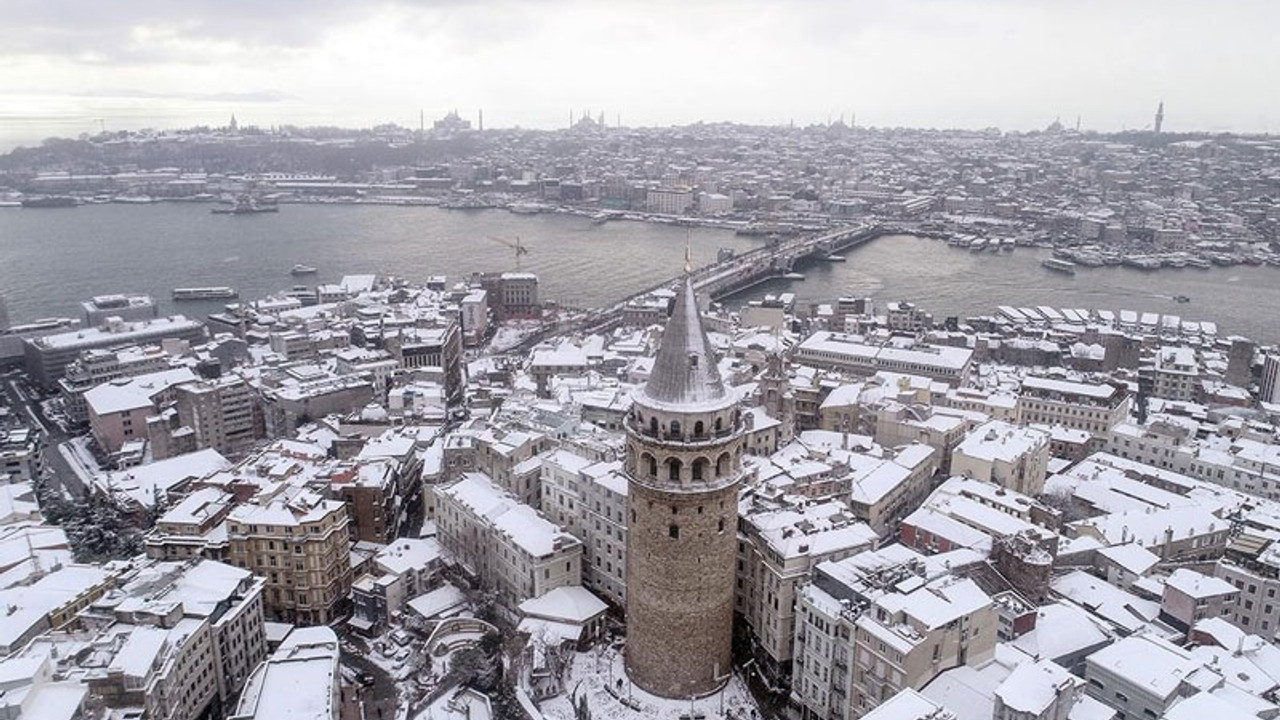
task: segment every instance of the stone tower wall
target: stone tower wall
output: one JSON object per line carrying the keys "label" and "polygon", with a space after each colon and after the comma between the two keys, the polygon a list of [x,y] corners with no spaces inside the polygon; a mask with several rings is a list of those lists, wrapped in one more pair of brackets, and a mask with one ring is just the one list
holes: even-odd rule
{"label": "stone tower wall", "polygon": [[657,695],[674,698],[705,695],[719,688],[730,671],[737,527],[737,499],[739,483],[735,480],[703,491],[673,491],[633,480],[630,484],[627,553],[627,611],[628,641],[626,655],[627,674],[640,688]]}

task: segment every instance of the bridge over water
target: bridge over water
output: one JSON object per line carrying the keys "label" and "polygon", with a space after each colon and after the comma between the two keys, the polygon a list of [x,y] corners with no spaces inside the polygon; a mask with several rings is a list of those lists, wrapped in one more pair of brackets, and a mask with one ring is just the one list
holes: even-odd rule
{"label": "bridge over water", "polygon": [[[881,225],[857,224],[819,234],[776,240],[764,246],[694,269],[691,274],[695,289],[710,300],[721,300],[768,280],[784,276],[803,263],[827,258],[894,231]],[[661,282],[625,297],[609,307],[586,311],[577,318],[551,324],[527,338],[508,352],[523,353],[549,337],[566,334],[604,332],[619,326],[628,305],[660,289],[674,287],[684,276],[680,276]]]}

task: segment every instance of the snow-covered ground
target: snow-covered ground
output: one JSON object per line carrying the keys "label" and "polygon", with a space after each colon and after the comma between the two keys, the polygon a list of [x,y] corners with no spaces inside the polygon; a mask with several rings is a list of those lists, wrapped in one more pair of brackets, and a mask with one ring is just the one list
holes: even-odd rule
{"label": "snow-covered ground", "polygon": [[[572,702],[574,694],[586,694],[593,720],[646,720],[653,719],[685,720],[701,716],[710,720],[723,717],[742,718],[760,717],[760,713],[744,682],[735,674],[720,692],[693,701],[662,698],[648,694],[627,681],[621,651],[610,648],[575,654],[566,680],[564,693],[541,704],[539,709],[548,720],[571,720],[574,716]],[[618,679],[622,679],[620,695],[634,702],[638,708],[633,710],[605,689],[610,686],[617,690]]]}
{"label": "snow-covered ground", "polygon": [[510,321],[505,323],[497,330],[489,344],[488,351],[492,353],[499,353],[509,348],[515,347],[524,339],[542,327],[542,323],[538,321]]}
{"label": "snow-covered ground", "polygon": [[88,436],[82,436],[67,441],[58,446],[58,451],[64,458],[86,488],[91,486],[93,477],[103,471],[92,453],[88,448],[88,444],[92,439]]}

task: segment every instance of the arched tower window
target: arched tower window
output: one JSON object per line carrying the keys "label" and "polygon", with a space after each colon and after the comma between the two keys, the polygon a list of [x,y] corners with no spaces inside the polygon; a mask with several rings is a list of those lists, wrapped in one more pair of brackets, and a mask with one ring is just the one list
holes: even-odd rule
{"label": "arched tower window", "polygon": [[668,471],[668,476],[670,481],[676,482],[680,481],[682,465],[681,460],[674,458],[672,458],[667,461]]}
{"label": "arched tower window", "polygon": [[704,436],[705,430],[704,422],[700,420],[695,422],[694,429],[694,438],[700,438]]}
{"label": "arched tower window", "polygon": [[714,429],[717,434],[721,432],[723,428],[723,420],[721,417],[717,416],[714,423]]}
{"label": "arched tower window", "polygon": [[670,435],[675,438],[679,438],[681,434],[681,426],[679,420],[673,420],[670,424]]}
{"label": "arched tower window", "polygon": [[658,464],[656,459],[652,454],[644,453],[641,459],[645,471],[649,477],[657,477],[658,473]]}
{"label": "arched tower window", "polygon": [[659,423],[657,417],[651,417],[649,424],[649,431],[652,436],[657,437],[659,433]]}
{"label": "arched tower window", "polygon": [[718,458],[716,462],[716,473],[717,477],[723,477],[729,474],[730,471],[731,459],[729,452],[723,452]]}
{"label": "arched tower window", "polygon": [[704,480],[707,476],[707,471],[710,466],[710,461],[706,458],[700,457],[695,459],[692,465],[692,480],[697,481]]}

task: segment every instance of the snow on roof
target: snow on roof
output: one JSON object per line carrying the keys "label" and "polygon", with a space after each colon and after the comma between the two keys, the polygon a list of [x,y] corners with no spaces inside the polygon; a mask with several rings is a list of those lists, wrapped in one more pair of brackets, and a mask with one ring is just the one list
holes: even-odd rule
{"label": "snow on roof", "polygon": [[532,598],[520,603],[519,610],[526,617],[534,617],[554,621],[563,621],[569,623],[584,624],[607,611],[607,605],[589,590],[579,585],[557,587],[536,598]]}
{"label": "snow on roof", "polygon": [[1022,389],[1029,390],[1053,392],[1065,395],[1078,395],[1101,400],[1108,399],[1119,392],[1116,387],[1109,385],[1085,383],[1032,376],[1028,376],[1022,380]]}
{"label": "snow on roof", "polygon": [[197,377],[188,367],[181,367],[128,378],[122,378],[103,383],[84,393],[84,399],[91,413],[99,416],[133,410],[152,408],[152,397],[176,385],[197,381]]}
{"label": "snow on roof", "polygon": [[921,507],[903,519],[902,524],[925,531],[936,537],[945,539],[952,545],[986,552],[990,551],[992,539],[989,535],[953,518],[937,509],[930,507]]}
{"label": "snow on roof", "polygon": [[1051,706],[1065,689],[1082,684],[1082,680],[1071,675],[1061,666],[1049,659],[1043,659],[1033,663],[1025,663],[1019,666],[996,688],[995,693],[1006,707],[1016,712],[1030,713],[1038,717]]}
{"label": "snow on roof", "polygon": [[1159,604],[1136,596],[1082,571],[1076,570],[1051,581],[1051,587],[1054,591],[1093,612],[1108,622],[1129,632],[1134,632],[1146,626],[1159,615]]}
{"label": "snow on roof", "polygon": [[621,470],[621,461],[599,462],[586,468],[582,472],[594,482],[614,495],[625,496],[629,493],[629,479]]}
{"label": "snow on roof", "polygon": [[214,449],[210,448],[123,470],[103,473],[93,477],[93,484],[107,493],[125,496],[144,506],[154,506],[161,495],[186,482],[200,479],[231,467],[231,463]]}
{"label": "snow on roof", "polygon": [[890,593],[876,598],[875,603],[891,612],[902,612],[916,620],[927,629],[932,630],[991,605],[991,598],[969,578],[942,577],[912,592],[904,594]]}
{"label": "snow on roof", "polygon": [[466,602],[466,598],[462,591],[453,585],[446,583],[440,587],[411,599],[406,603],[410,608],[424,619],[432,619],[438,616],[448,614],[464,606]]}
{"label": "snow on roof", "polygon": [[211,487],[204,487],[192,492],[158,518],[157,523],[167,523],[199,525],[233,501],[233,496],[217,488]]}
{"label": "snow on roof", "polygon": [[1200,692],[1185,699],[1178,701],[1164,713],[1163,720],[1203,720],[1208,717],[1217,720],[1256,720],[1256,716],[1246,709],[1208,692]]}
{"label": "snow on roof", "polygon": [[991,461],[998,460],[1013,462],[1027,453],[1048,445],[1050,435],[1042,430],[1026,427],[1022,427],[998,420],[993,420],[974,428],[956,448],[954,451],[973,458]]}
{"label": "snow on roof", "polygon": [[330,720],[338,713],[333,706],[337,696],[339,644],[336,634],[327,626],[297,628],[290,633],[277,651],[254,670],[246,684],[234,717],[243,720]]}
{"label": "snow on roof", "polygon": [[1110,642],[1113,635],[1086,611],[1077,605],[1064,601],[1058,601],[1040,607],[1037,611],[1037,621],[1034,629],[1012,640],[1009,644],[1034,659],[1062,660],[1083,650]]}
{"label": "snow on roof", "polygon": [[205,616],[217,614],[220,604],[239,594],[239,590],[244,581],[253,577],[249,571],[220,562],[208,560],[201,560],[178,575],[175,579],[171,596],[182,602],[186,614],[196,616]]}
{"label": "snow on roof", "polygon": [[54,349],[68,349],[115,344],[122,345],[169,335],[176,333],[185,333],[200,329],[204,326],[199,321],[188,319],[180,314],[168,317],[155,318],[134,322],[125,322],[111,329],[97,328],[85,328],[34,338],[27,341],[40,347]]}
{"label": "snow on roof", "polygon": [[1098,553],[1121,568],[1137,575],[1144,575],[1159,562],[1160,557],[1133,542],[1101,548]]}
{"label": "snow on roof", "polygon": [[469,509],[475,516],[486,519],[494,527],[512,540],[515,544],[534,557],[545,557],[555,552],[558,548],[579,543],[578,540],[528,506],[508,495],[485,475],[480,473],[465,473],[463,478],[452,485],[436,490],[441,494],[449,496]]}
{"label": "snow on roof", "polygon": [[155,627],[139,626],[127,633],[123,644],[116,653],[107,670],[111,672],[122,672],[126,678],[142,679],[147,677],[158,656],[162,653],[168,640],[169,630]]}
{"label": "snow on roof", "polygon": [[1103,669],[1116,677],[1153,693],[1162,698],[1170,698],[1177,690],[1181,683],[1202,666],[1186,651],[1164,640],[1149,634],[1138,634],[1126,637],[1090,655],[1087,659],[1088,666]]}
{"label": "snow on roof", "polygon": [[936,704],[913,689],[907,687],[862,716],[862,720],[955,720],[955,715],[948,709]]}
{"label": "snow on roof", "polygon": [[1096,532],[1109,544],[1120,544],[1131,540],[1147,547],[1157,547],[1165,544],[1167,534],[1173,541],[1227,530],[1228,523],[1205,509],[1193,506],[1166,509],[1152,508],[1145,510],[1114,513],[1071,523],[1078,530],[1090,529]]}
{"label": "snow on roof", "polygon": [[1190,569],[1178,568],[1165,580],[1165,587],[1174,589],[1194,599],[1200,599],[1223,595],[1231,595],[1237,593],[1237,588],[1232,584],[1220,578],[1208,576]]}
{"label": "snow on roof", "polygon": [[517,632],[526,633],[533,639],[545,641],[550,641],[553,645],[565,642],[576,642],[581,639],[583,629],[580,624],[553,621],[535,617],[526,617],[521,619],[517,627]]}
{"label": "snow on roof", "polygon": [[326,500],[316,493],[301,487],[286,486],[279,494],[271,498],[264,504],[245,503],[237,506],[229,515],[229,520],[243,524],[283,527],[293,527],[305,523],[319,521],[331,513],[340,511],[345,515],[346,503],[338,500]]}
{"label": "snow on roof", "polygon": [[1012,670],[998,662],[990,662],[978,667],[963,665],[945,671],[932,680],[920,691],[923,696],[955,713],[957,720],[989,720],[993,718],[995,689]]}
{"label": "snow on roof", "polygon": [[1094,698],[1082,693],[1068,712],[1068,720],[1113,720],[1117,713],[1113,708]]}
{"label": "snow on roof", "polygon": [[375,562],[386,572],[399,574],[409,571],[426,569],[441,556],[441,548],[436,538],[400,538],[391,542],[375,556]]}

